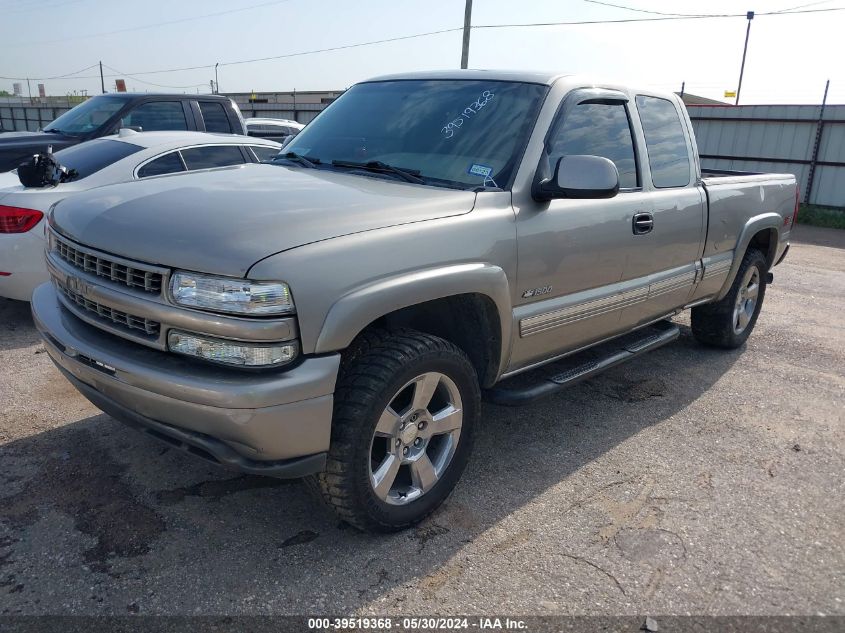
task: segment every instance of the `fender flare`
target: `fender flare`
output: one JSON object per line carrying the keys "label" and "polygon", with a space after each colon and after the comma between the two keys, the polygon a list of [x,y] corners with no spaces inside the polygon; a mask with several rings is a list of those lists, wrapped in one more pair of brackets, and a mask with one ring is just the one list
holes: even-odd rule
{"label": "fender flare", "polygon": [[721,300],[729,291],[734,281],[744,256],[753,237],[764,230],[774,230],[776,235],[770,246],[770,252],[766,254],[768,264],[771,268],[780,237],[780,228],[783,222],[783,218],[779,213],[769,212],[752,217],[746,222],[739,235],[734,253],[732,264],[726,279],[720,291],[714,301]]}
{"label": "fender flare", "polygon": [[327,314],[317,339],[315,353],[328,353],[345,349],[363,329],[379,318],[400,309],[435,300],[463,294],[481,294],[493,301],[499,314],[501,341],[499,368],[500,373],[509,356],[513,318],[509,284],[506,273],[500,267],[484,263],[465,263],[450,266],[406,272],[376,281],[344,295],[333,304]]}

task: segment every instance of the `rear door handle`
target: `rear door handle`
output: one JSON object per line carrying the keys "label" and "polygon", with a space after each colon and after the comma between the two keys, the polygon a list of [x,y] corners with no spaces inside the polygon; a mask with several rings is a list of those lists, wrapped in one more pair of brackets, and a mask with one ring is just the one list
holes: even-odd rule
{"label": "rear door handle", "polygon": [[654,224],[654,219],[652,213],[646,212],[639,212],[634,214],[632,224],[633,233],[636,235],[640,235],[649,233],[653,230]]}

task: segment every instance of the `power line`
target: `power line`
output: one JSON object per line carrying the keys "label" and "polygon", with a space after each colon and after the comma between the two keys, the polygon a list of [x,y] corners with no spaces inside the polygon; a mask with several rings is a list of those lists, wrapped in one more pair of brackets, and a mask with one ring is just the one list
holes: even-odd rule
{"label": "power line", "polygon": [[789,12],[807,7],[814,6],[821,4],[827,4],[833,0],[821,0],[819,1],[813,2],[796,6],[789,8],[776,11],[773,13],[778,13]]}
{"label": "power line", "polygon": [[[116,73],[114,76],[121,77],[128,77],[141,83],[161,88],[178,89],[184,89],[209,85],[205,82],[196,84],[178,86],[170,85],[164,85],[151,82],[141,79],[131,74],[123,73],[119,70],[113,67],[103,64],[104,67]],[[113,75],[107,75],[111,77]]]}
{"label": "power line", "polygon": [[[569,26],[673,21],[699,19],[713,19],[746,17],[746,14],[718,14],[679,16],[666,16],[650,18],[633,18],[609,20],[592,20],[534,23],[489,24],[485,25],[472,25],[473,29],[529,28],[538,27]],[[276,60],[334,51],[344,50],[380,44],[407,40],[462,31],[462,26],[421,33],[337,46],[227,62],[220,62],[218,66],[228,66]],[[126,76],[160,74],[213,68],[215,63],[202,65],[127,73]],[[845,7],[823,9],[813,9],[759,13],[758,16],[778,16],[843,11]],[[72,77],[75,73],[39,79],[75,79],[98,78],[100,75]],[[27,77],[0,77],[9,80],[25,80]],[[113,78],[122,75],[106,75]],[[95,64],[83,70],[95,67]]]}
{"label": "power line", "polygon": [[226,66],[273,60],[307,55],[326,52],[330,52],[378,44],[400,41],[440,34],[463,31],[463,27],[457,27],[455,28],[445,29],[423,33],[396,37],[379,40],[319,49],[259,58],[229,62],[221,62],[219,66]]}
{"label": "power line", "polygon": [[0,79],[13,80],[24,80],[29,79],[35,81],[39,81],[60,79],[64,79],[68,78],[77,79],[97,77],[99,75],[84,77],[74,77],[72,76],[98,66],[98,64],[94,64],[92,65],[71,73],[50,77],[10,77],[0,76]]}
{"label": "power line", "polygon": [[[4,15],[11,15],[22,14],[31,12],[33,13],[37,12],[42,15],[44,11],[72,4],[76,4],[86,0],[67,0],[67,1],[50,4],[42,4],[36,3],[35,6],[24,6],[26,7],[17,6],[14,9],[8,10],[4,7],[0,7]],[[17,2],[7,6],[20,5]]]}
{"label": "power line", "polygon": [[[320,49],[316,49],[266,57],[232,61],[228,62],[220,62],[218,66],[229,66],[301,56],[325,52],[330,52],[366,46],[411,39],[452,32],[463,31],[463,26],[447,29],[377,40]],[[126,73],[118,75],[105,75],[109,77],[130,76],[160,74],[214,68],[215,64],[207,64],[195,66],[135,72],[130,74]],[[27,77],[0,77],[4,79],[17,80],[25,80]],[[99,74],[85,77],[72,77],[75,79],[98,78]],[[90,68],[97,67],[95,63]]]}
{"label": "power line", "polygon": [[96,33],[85,35],[77,35],[64,38],[32,42],[33,45],[39,45],[69,41],[81,39],[87,39],[143,30],[164,26],[231,14],[288,2],[291,0],[272,0],[263,3],[212,13],[188,17],[146,25],[142,25],[116,30]]}
{"label": "power line", "polygon": [[669,13],[632,7],[596,0],[584,0],[584,2],[603,6],[616,8],[641,13],[665,16],[682,17],[722,17],[721,15],[709,14],[691,14]]}
{"label": "power line", "polygon": [[[650,10],[607,2],[600,0],[582,0],[588,3],[640,13],[672,17],[697,18],[707,18],[737,17],[745,14],[696,14],[672,13]],[[833,0],[822,0],[775,11],[771,11],[766,13],[757,13],[757,15],[774,15],[786,13],[798,13],[798,9],[830,3]]]}
{"label": "power line", "polygon": [[[607,20],[568,21],[560,22],[495,24],[491,25],[473,25],[473,29],[485,29],[535,27],[566,26],[650,22],[677,21],[686,20],[746,17],[746,13],[724,14],[688,15],[671,16],[648,18],[630,18]],[[778,16],[828,12],[843,11],[845,7],[837,7],[837,8],[788,11],[757,13],[756,16]]]}

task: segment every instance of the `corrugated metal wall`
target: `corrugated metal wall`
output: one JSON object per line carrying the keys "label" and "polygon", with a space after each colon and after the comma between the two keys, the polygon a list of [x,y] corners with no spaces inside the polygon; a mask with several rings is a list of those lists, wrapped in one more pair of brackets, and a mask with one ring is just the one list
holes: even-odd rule
{"label": "corrugated metal wall", "polygon": [[[786,172],[795,174],[799,182],[803,201],[824,206],[845,207],[845,105],[827,105],[819,125],[820,106],[798,105],[751,105],[747,106],[687,106],[695,130],[702,166],[707,168],[749,171]],[[818,133],[819,134],[818,155],[813,157]],[[814,172],[812,186],[809,181],[811,171]]]}

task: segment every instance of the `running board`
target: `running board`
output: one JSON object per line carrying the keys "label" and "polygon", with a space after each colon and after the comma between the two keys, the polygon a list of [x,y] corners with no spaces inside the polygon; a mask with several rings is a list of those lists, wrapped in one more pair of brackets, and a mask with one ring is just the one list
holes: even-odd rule
{"label": "running board", "polygon": [[485,400],[499,405],[510,406],[519,406],[528,404],[596,375],[606,370],[673,341],[678,338],[680,331],[677,325],[669,321],[661,321],[650,326],[607,342],[530,372],[508,379],[484,393]]}

